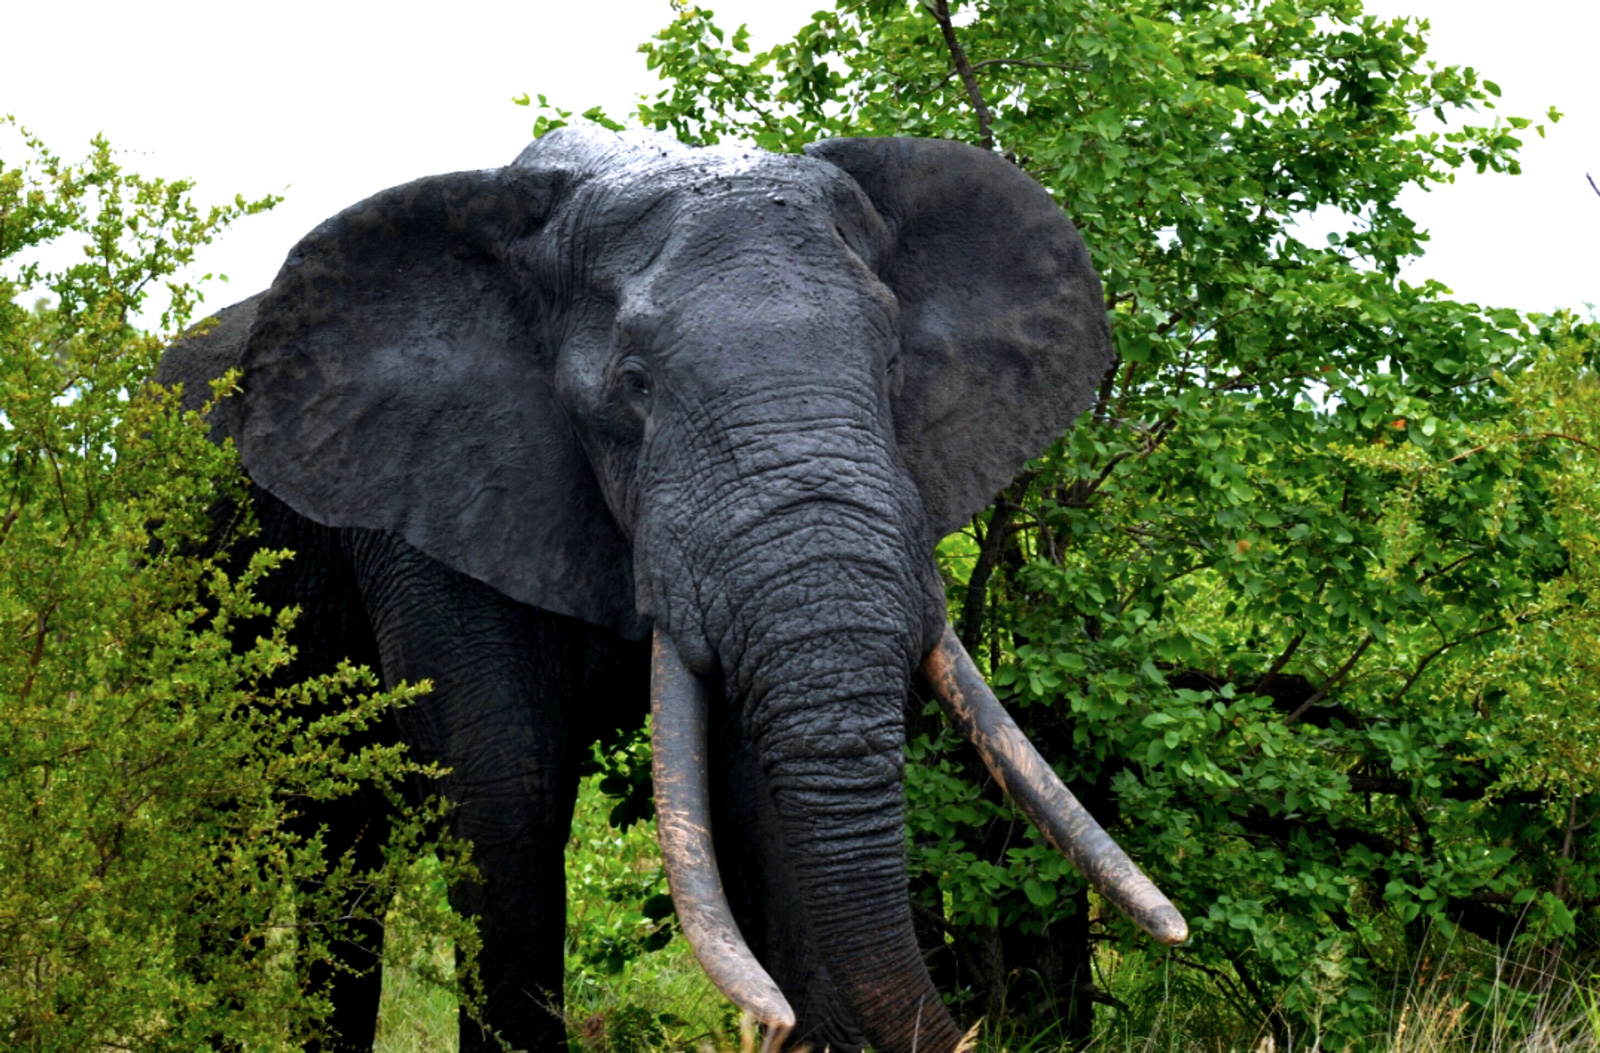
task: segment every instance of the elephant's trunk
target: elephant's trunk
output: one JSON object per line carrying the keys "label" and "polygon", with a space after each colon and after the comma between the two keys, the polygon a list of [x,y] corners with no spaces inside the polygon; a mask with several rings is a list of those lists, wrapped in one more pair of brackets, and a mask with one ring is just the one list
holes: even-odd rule
{"label": "elephant's trunk", "polygon": [[872,1047],[883,1053],[949,1053],[961,1038],[927,972],[915,938],[907,892],[903,790],[904,702],[911,670],[920,656],[923,592],[907,550],[881,542],[875,550],[829,553],[823,541],[840,534],[812,518],[806,528],[819,542],[809,553],[802,549],[763,584],[732,620],[731,646],[718,647],[731,696],[737,701],[779,821],[785,854],[818,955]]}
{"label": "elephant's trunk", "polygon": [[[642,459],[637,558],[643,560],[652,616],[677,645],[687,669],[724,685],[723,711],[752,750],[776,823],[783,864],[799,894],[798,912],[829,981],[870,1044],[881,1053],[950,1053],[961,1038],[927,972],[914,935],[907,894],[903,792],[904,702],[911,674],[942,624],[942,590],[931,562],[919,496],[895,458],[878,406],[851,385],[832,390],[814,385],[789,394],[790,420],[774,419],[771,403],[719,404],[701,412],[699,434],[657,437]],[[708,465],[736,469],[737,483],[704,468]]]}
{"label": "elephant's trunk", "polygon": [[[914,933],[907,892],[902,775],[902,703],[905,682],[857,668],[829,678],[833,693],[818,705],[818,690],[797,679],[793,697],[816,711],[775,716],[758,746],[783,826],[788,855],[816,946],[869,1043],[883,1053],[950,1052],[960,1036],[927,972]],[[768,697],[767,707],[782,710],[788,697]]]}

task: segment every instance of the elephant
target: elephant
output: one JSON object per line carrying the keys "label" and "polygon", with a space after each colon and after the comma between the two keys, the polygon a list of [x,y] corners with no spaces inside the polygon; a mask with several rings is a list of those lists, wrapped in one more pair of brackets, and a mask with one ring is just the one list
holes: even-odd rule
{"label": "elephant", "polygon": [[[1102,285],[1076,229],[1048,192],[1000,155],[948,140],[833,138],[788,155],[742,146],[687,147],[658,134],[567,127],[542,136],[504,168],[433,176],[381,192],[319,225],[292,250],[272,284],[169,351],[158,376],[193,393],[235,366],[240,390],[211,411],[215,434],[233,438],[250,479],[264,544],[297,552],[267,598],[303,607],[298,666],[310,672],[347,656],[373,664],[386,684],[432,680],[432,694],[399,714],[394,731],[418,756],[441,765],[455,831],[470,841],[480,881],[450,893],[481,929],[482,1016],[462,1021],[462,1049],[562,1050],[563,859],[583,753],[600,729],[652,717],[653,784],[665,870],[682,930],[713,983],[765,1026],[765,1047],[950,1053],[962,1037],[931,981],[913,933],[904,842],[904,699],[920,670],[1013,800],[1110,901],[1165,943],[1186,939],[1184,919],[1081,807],[1007,716],[950,630],[934,550],[1088,407],[1113,355]],[[377,984],[370,972],[332,977],[335,1031],[354,1048],[371,1044]],[[381,809],[362,801],[320,818],[333,840],[370,843]]]}

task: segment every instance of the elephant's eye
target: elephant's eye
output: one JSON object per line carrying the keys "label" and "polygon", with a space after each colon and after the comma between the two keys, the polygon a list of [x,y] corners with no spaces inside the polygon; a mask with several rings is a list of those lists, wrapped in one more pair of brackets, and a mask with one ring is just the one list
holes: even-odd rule
{"label": "elephant's eye", "polygon": [[626,363],[620,369],[618,375],[618,381],[623,391],[633,397],[642,399],[650,397],[651,389],[649,376],[641,364],[635,363]]}

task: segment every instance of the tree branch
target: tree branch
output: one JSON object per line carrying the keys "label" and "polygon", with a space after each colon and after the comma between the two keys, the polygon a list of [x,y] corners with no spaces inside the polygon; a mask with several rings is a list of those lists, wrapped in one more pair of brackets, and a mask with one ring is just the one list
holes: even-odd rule
{"label": "tree branch", "polygon": [[20,694],[20,700],[24,702],[29,698],[43,657],[50,616],[55,611],[56,603],[52,603],[38,613],[35,620],[34,643],[28,662],[28,670]]}
{"label": "tree branch", "polygon": [[987,150],[992,150],[994,145],[991,113],[977,82],[974,70],[956,36],[947,0],[934,0],[934,7],[923,5],[937,21],[957,71],[960,75],[977,115],[980,135],[980,145]]}
{"label": "tree branch", "polygon": [[1108,416],[1110,400],[1114,393],[1116,374],[1118,368],[1121,363],[1121,356],[1114,354],[1113,359],[1103,375],[1099,389],[1092,419],[1096,425],[1104,423]]}
{"label": "tree branch", "polygon": [[1126,1013],[1132,1012],[1130,1007],[1124,1002],[1093,984],[1079,983],[1073,987],[1073,994],[1076,998],[1107,1005]]}
{"label": "tree branch", "polygon": [[1266,687],[1275,679],[1295,653],[1306,637],[1306,633],[1303,629],[1292,639],[1285,649],[1275,660],[1270,668],[1257,682],[1251,689],[1254,694],[1264,695]]}
{"label": "tree branch", "polygon": [[[1313,836],[1327,837],[1345,850],[1359,843],[1377,855],[1399,855],[1401,846],[1379,835],[1366,831],[1298,817],[1293,820],[1269,815],[1258,808],[1238,817],[1239,824],[1249,831],[1260,833],[1284,845],[1292,844],[1294,836],[1309,827],[1314,827]],[[1503,948],[1508,945],[1519,927],[1521,919],[1507,914],[1488,905],[1465,897],[1451,896],[1445,907],[1451,920],[1474,935]]]}
{"label": "tree branch", "polygon": [[[1353,792],[1374,793],[1390,796],[1408,798],[1413,796],[1413,784],[1411,780],[1392,777],[1346,774]],[[1454,800],[1482,800],[1487,794],[1487,788],[1473,788],[1453,785],[1440,787],[1439,794],[1442,798]],[[1507,800],[1507,796],[1500,796],[1497,800]]]}
{"label": "tree branch", "polygon": [[1562,865],[1555,885],[1554,894],[1559,901],[1566,902],[1566,891],[1569,868],[1573,853],[1574,835],[1577,828],[1577,795],[1570,795],[1569,806],[1561,855]]}
{"label": "tree branch", "polygon": [[974,71],[991,66],[1019,66],[1031,68],[1052,69],[1070,72],[1092,72],[1092,66],[1085,63],[1072,64],[1068,63],[1045,62],[1028,59],[995,58],[981,61],[972,65]]}
{"label": "tree branch", "polygon": [[1447,913],[1454,922],[1470,933],[1501,948],[1509,946],[1521,924],[1521,916],[1513,917],[1486,904],[1463,897],[1451,896],[1447,904]]}
{"label": "tree branch", "polygon": [[1285,718],[1284,727],[1291,726],[1303,717],[1307,711],[1323,698],[1340,683],[1376,639],[1370,632],[1347,660],[1309,697]]}
{"label": "tree branch", "polygon": [[1433,578],[1447,573],[1457,568],[1474,557],[1478,553],[1470,552],[1455,560],[1425,573],[1418,580],[1418,585],[1424,584]]}
{"label": "tree branch", "polygon": [[1390,706],[1397,703],[1411,688],[1430,664],[1449,650],[1462,644],[1505,628],[1505,624],[1495,624],[1452,641],[1448,640],[1422,658],[1416,667],[1401,686],[1389,699]]}
{"label": "tree branch", "polygon": [[1020,476],[997,499],[989,525],[981,544],[978,558],[968,582],[957,634],[969,653],[975,653],[982,637],[987,585],[1002,556],[1004,545],[1012,531],[1011,520],[1036,473],[1029,471]]}

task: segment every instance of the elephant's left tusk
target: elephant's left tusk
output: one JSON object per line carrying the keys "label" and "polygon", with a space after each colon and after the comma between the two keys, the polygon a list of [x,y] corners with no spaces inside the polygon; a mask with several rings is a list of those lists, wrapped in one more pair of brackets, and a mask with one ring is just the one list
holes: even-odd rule
{"label": "elephant's left tusk", "polygon": [[660,844],[672,899],[684,934],[708,977],[730,1000],[769,1028],[763,1049],[778,1049],[795,1023],[795,1014],[778,986],[753,955],[734,921],[721,881],[712,840],[707,748],[708,702],[704,685],[683,663],[670,637],[659,628],[654,633],[651,683],[653,775]]}
{"label": "elephant's left tusk", "polygon": [[1110,837],[1055,774],[998,701],[948,624],[938,645],[925,657],[922,667],[949,718],[970,739],[996,781],[1053,846],[1070,860],[1090,884],[1160,943],[1177,945],[1188,938],[1187,923],[1177,910]]}

